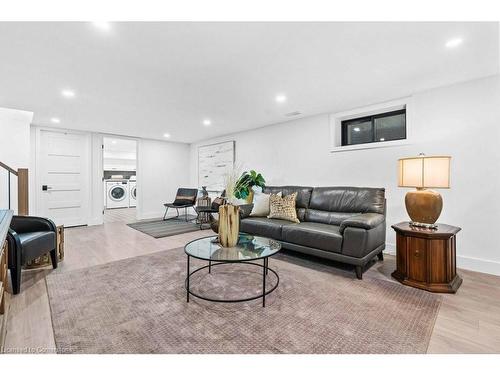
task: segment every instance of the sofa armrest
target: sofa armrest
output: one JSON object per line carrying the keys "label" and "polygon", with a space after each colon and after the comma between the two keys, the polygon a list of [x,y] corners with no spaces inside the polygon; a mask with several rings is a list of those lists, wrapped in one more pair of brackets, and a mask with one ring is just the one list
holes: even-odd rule
{"label": "sofa armrest", "polygon": [[368,230],[376,227],[385,221],[385,216],[381,214],[375,213],[365,213],[363,214],[355,215],[341,222],[339,230],[341,235],[347,227],[353,227],[360,228]]}
{"label": "sofa armrest", "polygon": [[253,208],[253,204],[245,204],[243,205],[239,205],[240,211],[240,219],[243,219],[250,216],[250,214]]}
{"label": "sofa armrest", "polygon": [[13,216],[10,226],[12,230],[18,233],[25,233],[41,231],[51,231],[56,232],[56,227],[54,223],[49,219],[44,218],[40,217],[30,216]]}

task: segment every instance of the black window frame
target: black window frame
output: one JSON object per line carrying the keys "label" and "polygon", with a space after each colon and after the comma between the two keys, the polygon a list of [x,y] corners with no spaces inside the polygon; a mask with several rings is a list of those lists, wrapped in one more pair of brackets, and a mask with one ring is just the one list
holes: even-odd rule
{"label": "black window frame", "polygon": [[[407,127],[406,108],[403,109],[381,113],[378,113],[374,115],[366,116],[341,121],[341,146],[353,146],[365,144],[378,143],[394,141],[399,140],[403,140],[407,139]],[[375,119],[393,116],[395,115],[399,115],[404,114],[405,125],[404,128],[404,137],[392,139],[387,141],[381,141],[375,138]],[[348,133],[347,128],[350,125],[354,125],[364,123],[371,122],[372,140],[368,142],[358,143],[348,143],[347,140]]]}

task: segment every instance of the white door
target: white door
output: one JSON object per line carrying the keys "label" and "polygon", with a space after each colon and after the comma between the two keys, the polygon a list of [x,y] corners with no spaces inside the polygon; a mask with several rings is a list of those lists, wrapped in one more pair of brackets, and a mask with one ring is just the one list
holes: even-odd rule
{"label": "white door", "polygon": [[84,225],[88,224],[89,212],[89,170],[90,166],[89,157],[89,135],[78,133],[47,130],[40,129],[37,159],[37,175],[38,207],[40,215],[51,219],[58,225],[71,226]]}

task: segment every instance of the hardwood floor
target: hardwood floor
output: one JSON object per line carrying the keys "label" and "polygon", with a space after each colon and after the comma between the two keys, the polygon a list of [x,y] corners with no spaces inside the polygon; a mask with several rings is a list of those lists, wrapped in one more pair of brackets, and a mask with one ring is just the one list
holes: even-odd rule
{"label": "hardwood floor", "polygon": [[[458,270],[463,279],[463,284],[456,295],[443,295],[443,302],[438,315],[427,353],[500,353],[500,277],[462,270]],[[128,227],[122,222],[111,222],[98,226],[65,229],[65,258],[56,272],[65,272],[149,253],[182,247],[187,242],[193,239],[211,234],[211,231],[199,231],[158,239],[149,236]],[[46,286],[44,276],[54,270],[48,269],[25,271],[23,275],[22,292],[18,295],[10,298],[10,309],[7,318],[7,333],[5,343],[5,352],[38,353],[55,353],[55,346]],[[395,268],[395,260],[393,256],[386,255],[384,262],[376,262],[367,272],[363,281],[356,280],[353,272],[353,282],[368,282],[370,276],[392,280],[390,274]]]}
{"label": "hardwood floor", "polygon": [[104,217],[103,219],[104,223],[120,222],[125,223],[132,223],[137,221],[136,214],[136,210],[135,206],[130,208],[122,208],[108,209],[104,210]]}

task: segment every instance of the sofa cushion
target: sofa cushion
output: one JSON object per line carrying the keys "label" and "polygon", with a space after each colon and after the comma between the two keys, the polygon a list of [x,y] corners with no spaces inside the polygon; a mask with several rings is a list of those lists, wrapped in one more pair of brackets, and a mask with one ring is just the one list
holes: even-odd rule
{"label": "sofa cushion", "polygon": [[348,187],[318,187],[313,189],[309,205],[309,208],[319,210],[333,212],[339,212],[362,213],[370,212],[384,214],[385,194],[385,188],[370,188]]}
{"label": "sofa cushion", "polygon": [[304,220],[306,221],[337,225],[343,221],[355,215],[369,212],[374,213],[384,214],[385,206],[385,188],[379,188],[338,187],[320,187],[313,189],[309,206],[305,213]]}
{"label": "sofa cushion", "polygon": [[240,225],[240,231],[247,233],[266,237],[278,240],[281,240],[282,234],[282,229],[283,225],[290,224],[290,222],[284,220],[263,218],[259,217],[248,217],[241,220]]}
{"label": "sofa cushion", "polygon": [[342,248],[342,242],[343,238],[339,231],[339,227],[337,226],[327,224],[310,222],[300,222],[302,223],[284,225],[282,229],[282,240],[286,242],[333,252],[340,253]]}
{"label": "sofa cushion", "polygon": [[313,189],[312,187],[292,186],[267,186],[263,188],[263,192],[267,194],[271,193],[276,194],[282,191],[282,196],[286,196],[292,194],[297,192],[296,205],[297,216],[300,221],[304,220],[306,208],[308,207],[311,196]]}
{"label": "sofa cushion", "polygon": [[20,233],[18,234],[22,247],[23,261],[28,261],[33,259],[52,250],[56,248],[56,233],[51,231],[38,231],[40,232]]}

